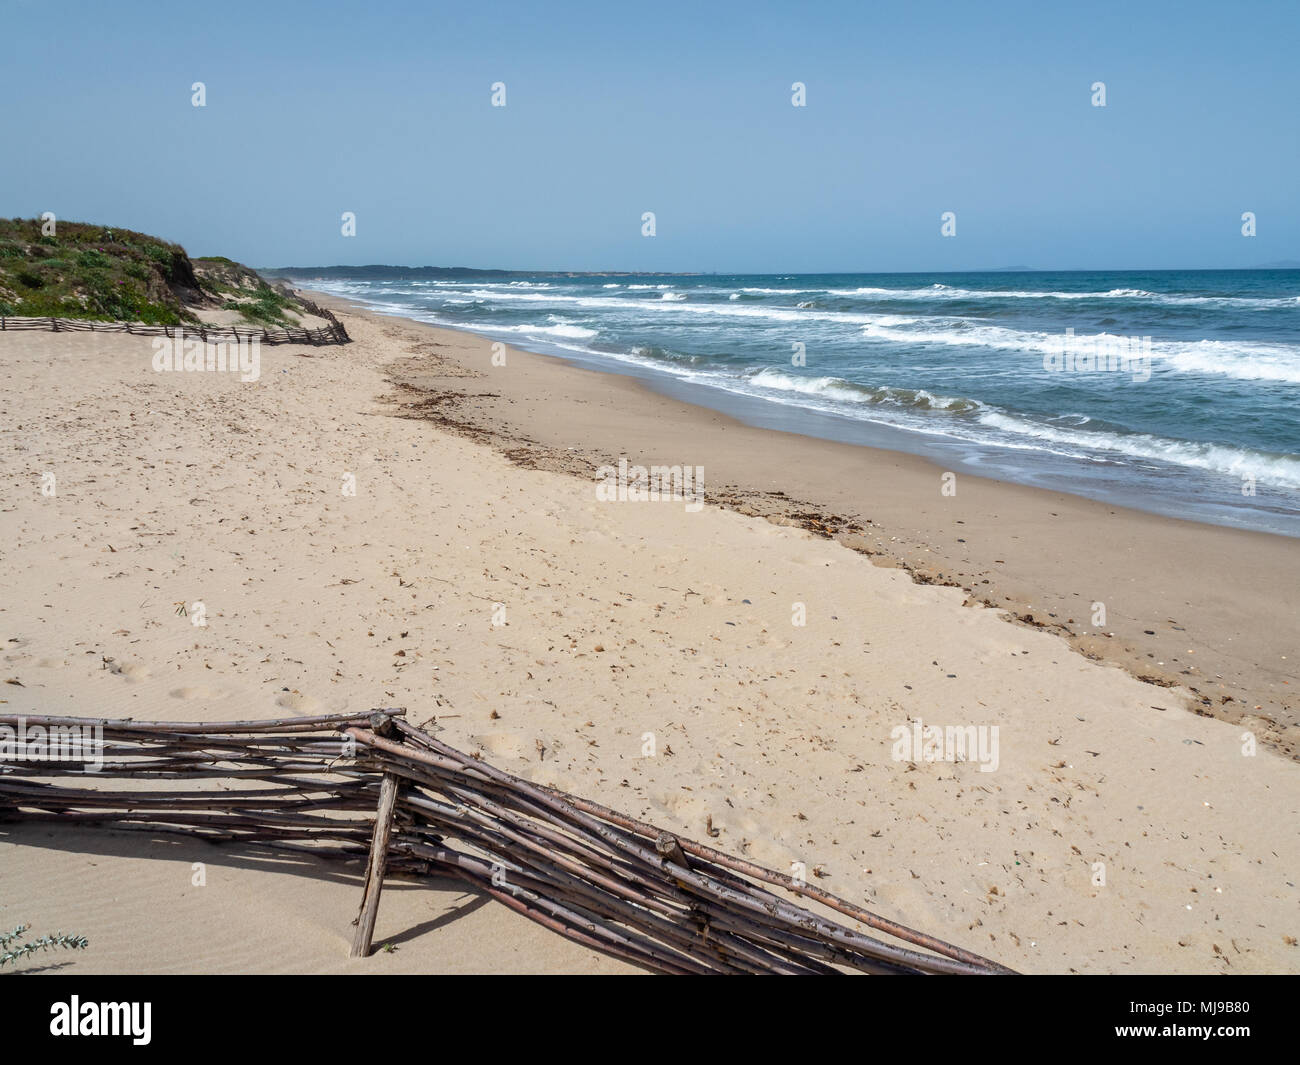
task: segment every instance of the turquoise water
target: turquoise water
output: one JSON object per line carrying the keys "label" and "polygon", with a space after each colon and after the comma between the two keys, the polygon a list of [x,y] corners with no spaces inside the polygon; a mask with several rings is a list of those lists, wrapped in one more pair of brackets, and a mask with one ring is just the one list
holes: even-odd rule
{"label": "turquoise water", "polygon": [[717,276],[455,276],[429,280],[299,279],[306,285],[361,301],[376,310],[482,333],[536,351],[642,377],[660,389],[763,425],[922,454],[952,467],[1207,521],[1300,536],[1300,270],[1215,271]]}

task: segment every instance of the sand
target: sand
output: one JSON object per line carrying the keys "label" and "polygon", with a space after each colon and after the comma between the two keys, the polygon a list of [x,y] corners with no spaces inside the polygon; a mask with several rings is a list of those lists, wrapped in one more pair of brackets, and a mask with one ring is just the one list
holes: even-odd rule
{"label": "sand", "polygon": [[[570,790],[782,870],[800,861],[829,891],[1029,972],[1296,972],[1297,766],[1284,752],[1294,730],[1286,688],[1287,595],[1297,576],[1292,542],[1161,520],[1068,497],[963,478],[957,495],[967,536],[940,495],[907,508],[906,480],[938,473],[917,460],[752,429],[615,379],[512,350],[497,368],[484,339],[345,311],[351,346],[262,348],[258,382],[209,373],[154,373],[148,339],[104,334],[0,334],[7,388],[0,404],[0,679],[5,711],[209,720],[402,705],[418,724],[435,718],[443,739],[523,776]],[[359,896],[357,874],[290,861],[254,860],[202,843],[9,823],[0,826],[0,922],[79,931],[91,948],[47,961],[73,972],[618,972],[628,967],[578,947],[461,888],[390,888],[381,905],[375,942],[397,947],[357,962],[345,958]],[[1151,608],[1119,605],[1125,593],[1157,603],[1183,630],[1159,629],[1167,688],[1080,653],[1064,638],[981,605],[1020,586],[1037,616],[1083,617],[1076,603],[1109,597],[1111,645]],[[709,504],[598,501],[590,463],[646,453],[652,440],[671,462],[704,464]],[[892,730],[919,717],[926,725],[998,727],[998,763],[896,760]],[[1110,556],[1052,568],[1040,550],[1048,511],[1113,546]],[[872,507],[831,498],[839,461],[870,475]],[[925,549],[973,590],[917,582],[902,565]],[[1260,675],[1225,692],[1260,716],[1224,721],[1215,683],[1239,676]],[[818,517],[782,517],[764,491],[816,503]],[[1204,654],[1227,633],[1243,651],[1207,676]],[[1208,562],[1227,568],[1259,601],[1242,608]],[[1199,571],[1204,595],[1193,600],[1175,570]],[[1241,753],[1247,724],[1261,736],[1257,754]],[[205,628],[176,611],[203,602]],[[1244,548],[1275,570],[1253,577]],[[956,565],[956,537],[969,540],[970,561]],[[57,495],[41,495],[44,472],[56,474]],[[984,569],[989,549],[1006,565]]]}

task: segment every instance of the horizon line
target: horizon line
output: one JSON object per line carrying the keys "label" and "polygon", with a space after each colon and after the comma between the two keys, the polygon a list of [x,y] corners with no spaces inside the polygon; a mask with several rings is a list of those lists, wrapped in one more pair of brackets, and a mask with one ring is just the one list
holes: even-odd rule
{"label": "horizon line", "polygon": [[319,265],[308,266],[260,266],[253,268],[260,272],[370,270],[433,270],[447,272],[581,276],[771,277],[788,276],[828,276],[968,274],[985,273],[1124,273],[1261,271],[1266,270],[1300,271],[1300,260],[1285,260],[1250,266],[1145,267],[1080,267],[1054,268],[1019,266],[926,270],[787,270],[733,271],[711,270],[640,270],[621,268],[586,269],[449,266],[426,264],[416,266],[384,263]]}

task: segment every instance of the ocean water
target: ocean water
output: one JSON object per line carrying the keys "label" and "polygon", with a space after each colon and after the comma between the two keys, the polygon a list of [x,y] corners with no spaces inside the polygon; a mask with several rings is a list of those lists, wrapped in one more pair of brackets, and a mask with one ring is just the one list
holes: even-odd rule
{"label": "ocean water", "polygon": [[453,276],[427,280],[298,279],[305,285],[357,300],[378,311],[463,329],[598,368],[635,375],[665,392],[731,413],[751,423],[924,455],[948,467],[1057,489],[1192,519],[1300,536],[1300,270],[720,276]]}

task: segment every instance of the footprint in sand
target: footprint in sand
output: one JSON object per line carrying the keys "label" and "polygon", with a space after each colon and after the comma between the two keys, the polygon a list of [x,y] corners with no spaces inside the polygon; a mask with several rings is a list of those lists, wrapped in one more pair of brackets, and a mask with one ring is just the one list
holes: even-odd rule
{"label": "footprint in sand", "polygon": [[281,694],[276,700],[276,706],[297,712],[312,713],[320,709],[321,703],[313,697],[294,692]]}
{"label": "footprint in sand", "polygon": [[793,862],[799,860],[792,850],[783,845],[763,836],[751,839],[745,855],[753,861],[772,869],[789,874]]}
{"label": "footprint in sand", "polygon": [[185,700],[192,700],[196,699],[207,700],[219,699],[226,695],[223,691],[203,686],[188,686],[174,689],[169,692],[170,697]]}
{"label": "footprint in sand", "polygon": [[696,794],[677,792],[658,796],[657,800],[660,806],[678,820],[689,825],[702,824],[712,807],[708,799]]}
{"label": "footprint in sand", "polygon": [[138,682],[148,679],[151,675],[151,669],[143,664],[131,662],[133,663],[114,663],[111,667],[112,672],[122,676],[131,681]]}
{"label": "footprint in sand", "polygon": [[875,901],[880,907],[897,913],[918,914],[923,916],[927,922],[938,922],[941,910],[936,908],[933,893],[914,885],[920,885],[923,881],[910,879],[908,883],[892,882],[886,879],[872,880],[875,888]]}
{"label": "footprint in sand", "polygon": [[474,736],[474,741],[486,751],[499,758],[508,759],[518,759],[523,757],[525,748],[523,743],[517,736],[507,733],[490,733]]}

